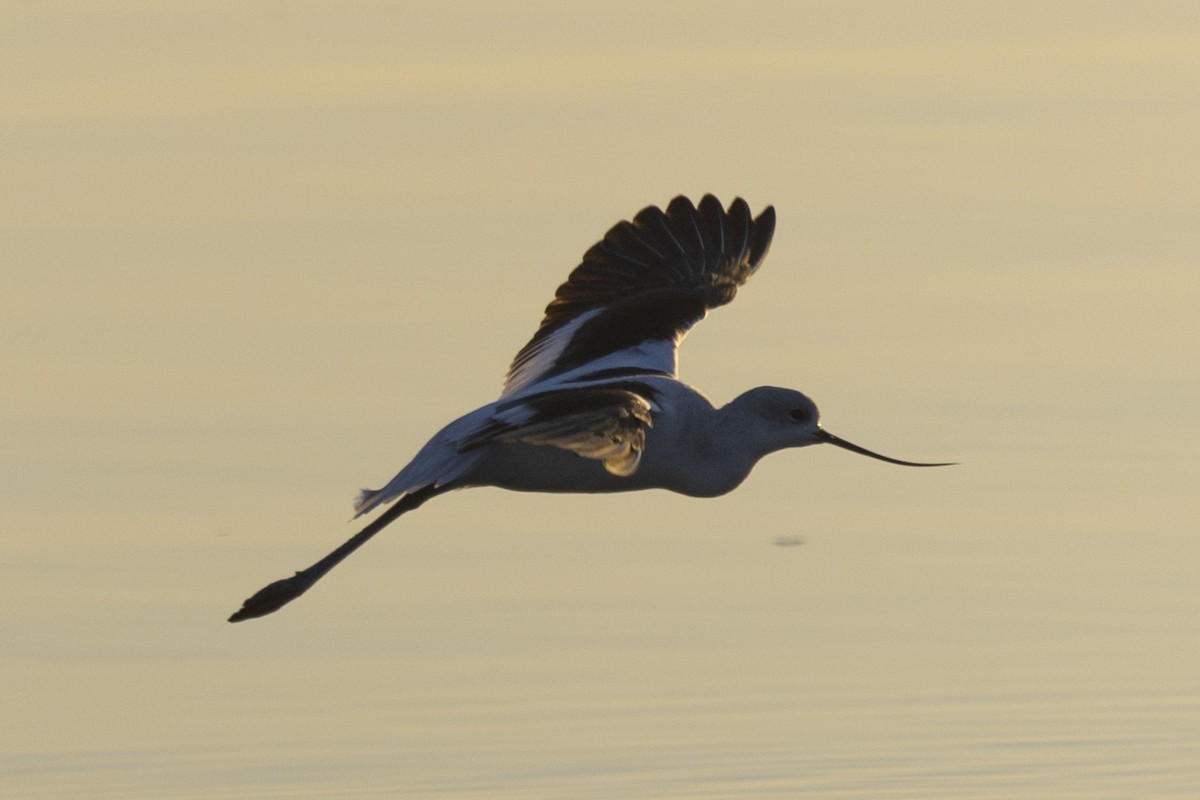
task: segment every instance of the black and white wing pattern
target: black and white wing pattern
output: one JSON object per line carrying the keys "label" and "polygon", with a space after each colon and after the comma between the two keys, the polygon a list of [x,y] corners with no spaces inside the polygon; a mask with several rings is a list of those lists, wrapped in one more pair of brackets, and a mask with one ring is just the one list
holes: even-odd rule
{"label": "black and white wing pattern", "polygon": [[586,377],[640,373],[676,376],[676,350],[687,331],[711,309],[732,301],[738,288],[756,271],[769,250],[775,224],[775,212],[770,205],[754,219],[745,201],[737,197],[726,210],[715,197],[706,194],[696,207],[685,197],[675,197],[664,211],[653,205],[611,228],[602,240],[589,249],[547,307],[542,322],[529,343],[518,352],[506,376],[502,397],[510,396],[543,381],[588,367]]}
{"label": "black and white wing pattern", "polygon": [[638,393],[633,387],[607,386],[584,386],[536,393],[512,400],[499,402],[486,424],[458,441],[458,450],[465,453],[492,442],[505,442],[557,447],[585,458],[601,461],[608,472],[626,478],[636,471],[645,447],[647,429],[652,428],[650,398],[653,392]]}

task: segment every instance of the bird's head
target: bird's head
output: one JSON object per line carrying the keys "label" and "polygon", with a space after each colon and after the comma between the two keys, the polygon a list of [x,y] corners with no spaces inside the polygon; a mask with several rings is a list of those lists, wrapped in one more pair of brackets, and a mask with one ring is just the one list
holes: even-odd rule
{"label": "bird's head", "polygon": [[815,403],[801,392],[784,388],[764,386],[749,390],[730,403],[729,424],[742,428],[738,433],[758,445],[764,454],[780,449],[818,444],[831,444],[843,449],[893,464],[924,467],[950,465],[955,462],[929,463],[904,461],[879,454],[849,442],[828,432],[821,426],[819,412]]}

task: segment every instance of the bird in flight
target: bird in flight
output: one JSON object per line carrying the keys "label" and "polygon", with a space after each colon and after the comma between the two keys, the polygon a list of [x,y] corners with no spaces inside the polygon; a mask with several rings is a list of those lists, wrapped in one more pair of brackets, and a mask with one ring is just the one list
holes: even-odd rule
{"label": "bird in flight", "polygon": [[660,488],[695,497],[720,496],[738,487],[761,458],[780,449],[826,443],[893,464],[924,467],[948,465],[902,461],[875,453],[829,433],[820,425],[817,407],[806,395],[791,389],[764,386],[751,389],[719,409],[677,376],[677,349],[689,329],[714,308],[728,303],[764,261],[774,233],[775,211],[769,206],[754,218],[745,200],[735,199],[726,210],[717,198],[706,194],[697,205],[680,195],[663,210],[652,206],[610,228],[557,290],[531,340],[517,353],[509,369],[499,398],[446,425],[385,487],[361,492],[355,504],[356,517],[390,503],[375,520],[320,561],[253,594],[228,621],[235,622],[270,614],[297,597],[397,517],[448,491],[480,485],[521,491],[600,493]]}

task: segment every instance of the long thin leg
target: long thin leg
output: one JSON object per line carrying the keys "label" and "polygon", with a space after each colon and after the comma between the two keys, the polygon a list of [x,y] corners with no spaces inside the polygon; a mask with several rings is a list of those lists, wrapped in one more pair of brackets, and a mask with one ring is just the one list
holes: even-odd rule
{"label": "long thin leg", "polygon": [[293,576],[271,583],[246,600],[240,609],[229,618],[228,622],[237,622],[267,615],[276,611],[302,594],[327,573],[390,523],[403,514],[418,507],[427,500],[447,490],[447,487],[428,486],[403,496],[357,534],[323,558],[306,569],[296,572]]}

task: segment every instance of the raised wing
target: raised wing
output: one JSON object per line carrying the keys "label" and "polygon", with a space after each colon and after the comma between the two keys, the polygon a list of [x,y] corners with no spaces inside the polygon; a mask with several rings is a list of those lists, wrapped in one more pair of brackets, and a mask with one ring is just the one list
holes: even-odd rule
{"label": "raised wing", "polygon": [[613,370],[675,375],[677,346],[691,326],[704,317],[709,309],[731,302],[737,290],[756,270],[769,250],[775,223],[774,208],[769,206],[755,219],[744,200],[736,198],[726,210],[713,195],[705,195],[697,206],[681,195],[670,202],[666,211],[650,205],[631,220],[618,223],[585,254],[582,261],[558,289],[532,339],[517,354],[508,372],[502,396],[510,396],[536,383],[590,364],[609,375]]}

